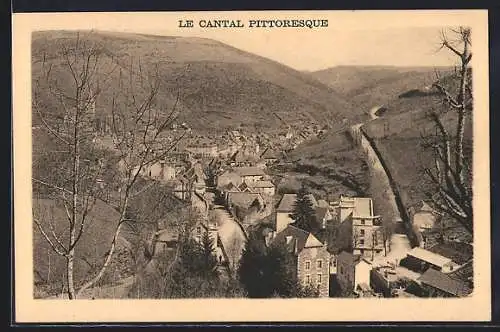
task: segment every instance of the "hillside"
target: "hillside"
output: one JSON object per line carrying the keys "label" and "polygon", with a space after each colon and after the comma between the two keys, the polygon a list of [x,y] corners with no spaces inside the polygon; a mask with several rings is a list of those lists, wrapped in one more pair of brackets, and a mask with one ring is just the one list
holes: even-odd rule
{"label": "hillside", "polygon": [[[109,71],[118,64],[121,70],[116,70],[110,74],[103,70],[101,74],[109,80],[95,106],[101,112],[110,112],[113,91],[119,89],[119,74],[125,72],[131,60],[141,64],[145,71],[151,71],[157,65],[161,84],[160,92],[157,99],[157,106],[168,111],[179,93],[180,121],[185,121],[194,129],[205,130],[213,127],[224,128],[236,127],[241,124],[247,127],[275,128],[284,124],[271,113],[277,113],[287,124],[301,123],[308,121],[326,122],[333,126],[341,123],[344,118],[358,122],[358,115],[352,112],[351,105],[342,98],[332,89],[305,73],[300,72],[273,61],[237,49],[214,40],[198,38],[174,37],[102,32],[81,32],[80,39],[105,46],[102,62]],[[34,32],[32,40],[32,71],[34,79],[39,76],[42,58],[53,66],[54,73],[65,86],[71,85],[61,53],[62,45],[68,46],[75,43],[77,32],[59,31]],[[47,100],[48,106],[53,101]]]}
{"label": "hillside", "polygon": [[413,89],[422,88],[431,84],[436,80],[435,69],[443,76],[451,70],[451,68],[445,67],[433,68],[435,67],[393,67],[371,66],[339,66],[310,73],[318,80],[330,87],[352,103],[354,107],[364,112],[368,112],[373,107],[379,105],[383,105],[389,100],[400,94]]}
{"label": "hillside", "polygon": [[[444,125],[451,135],[456,131],[457,114],[453,112],[442,112],[448,110],[443,104],[443,100],[431,90],[424,93],[412,93],[397,97],[386,103],[387,110],[383,116],[364,125],[363,129],[374,141],[396,183],[399,187],[402,201],[406,208],[418,203],[424,199],[428,199],[427,193],[433,193],[433,184],[424,172],[424,167],[433,167],[434,157],[430,149],[424,147],[422,137],[430,137],[436,133],[436,128],[434,123],[427,115],[429,111],[435,111],[443,114],[442,119]],[[464,150],[466,158],[471,165],[472,154],[472,122],[470,117],[465,127],[464,142]],[[452,86],[458,83],[456,77],[448,76],[442,79],[441,84]]]}

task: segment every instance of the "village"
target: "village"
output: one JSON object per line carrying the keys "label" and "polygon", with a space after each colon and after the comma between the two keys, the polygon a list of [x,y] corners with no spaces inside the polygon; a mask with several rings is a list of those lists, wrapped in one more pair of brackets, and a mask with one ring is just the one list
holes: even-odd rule
{"label": "village", "polygon": [[[312,137],[324,135],[327,130],[314,123],[301,129],[286,127],[275,133],[246,133],[238,129],[210,136],[196,134],[183,123],[172,127],[165,138],[170,142],[173,136],[180,131],[188,132],[187,138],[179,142],[173,151],[160,160],[140,170],[141,176],[148,181],[157,181],[169,187],[177,198],[189,204],[200,213],[203,219],[193,228],[192,237],[199,242],[206,232],[211,238],[220,268],[229,273],[236,271],[250,232],[258,232],[267,245],[277,241],[283,241],[295,257],[293,268],[301,284],[317,287],[319,297],[459,297],[469,295],[472,289],[472,248],[470,244],[458,241],[443,242],[441,233],[435,231],[441,216],[424,201],[409,210],[411,225],[400,219],[383,221],[371,197],[350,197],[342,195],[332,202],[308,193],[306,198],[314,209],[314,217],[319,227],[313,230],[300,228],[292,216],[300,193],[279,193],[271,169],[282,160],[285,154]],[[155,256],[176,248],[178,239],[177,232],[162,224],[154,235]],[[96,142],[105,141],[106,123],[97,129]],[[409,236],[419,239],[417,245],[412,245]],[[333,231],[337,237],[328,236]]]}

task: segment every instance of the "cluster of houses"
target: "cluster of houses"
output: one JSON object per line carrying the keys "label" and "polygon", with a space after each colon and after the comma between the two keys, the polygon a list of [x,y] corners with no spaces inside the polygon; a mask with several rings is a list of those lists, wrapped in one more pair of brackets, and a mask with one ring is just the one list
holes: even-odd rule
{"label": "cluster of houses", "polygon": [[291,215],[296,198],[296,194],[284,194],[276,210],[275,228],[267,230],[264,235],[267,243],[275,241],[284,241],[296,258],[294,262],[298,278],[302,284],[317,286],[321,297],[336,296],[369,297],[427,297],[431,296],[448,297],[459,297],[469,295],[472,289],[472,248],[469,255],[463,254],[469,245],[462,243],[460,248],[454,248],[449,244],[442,244],[426,249],[419,246],[412,248],[406,235],[401,231],[386,235],[379,216],[374,213],[373,203],[370,198],[341,196],[337,202],[327,203],[310,195],[310,200],[316,210],[316,216],[323,230],[331,223],[336,226],[338,231],[344,229],[349,238],[346,245],[340,251],[334,252],[330,249],[327,238],[321,230],[314,234],[297,227]]}
{"label": "cluster of houses", "polygon": [[[203,217],[193,230],[193,237],[200,242],[203,234],[207,231],[213,240],[214,248],[221,263],[228,260],[228,255],[219,235],[219,225],[208,217],[214,199],[207,199],[207,195],[215,195],[220,201],[216,204],[225,207],[229,216],[246,227],[272,215],[274,223],[262,233],[265,243],[269,245],[275,241],[284,242],[295,257],[294,264],[298,279],[302,284],[316,286],[321,297],[338,296],[370,297],[377,296],[391,297],[398,296],[464,296],[470,294],[472,287],[472,249],[470,255],[459,255],[465,248],[449,248],[435,237],[435,225],[440,216],[424,202],[410,210],[413,231],[418,235],[420,246],[412,248],[406,234],[406,228],[401,226],[402,221],[392,222],[398,226],[389,231],[381,217],[375,213],[372,199],[368,197],[351,197],[341,196],[336,202],[328,202],[309,195],[320,230],[312,232],[299,228],[292,217],[297,195],[288,193],[283,195],[275,207],[276,187],[265,169],[280,158],[275,149],[261,147],[259,135],[243,135],[237,130],[226,133],[220,142],[205,138],[192,140],[172,153],[169,158],[158,162],[142,170],[142,176],[162,181],[170,185],[177,198],[189,202],[201,212]],[[155,237],[157,246],[165,250],[175,246],[175,234],[160,228]],[[207,175],[204,171],[207,160],[223,160],[217,168],[214,188],[207,188]],[[289,142],[294,137],[307,138],[309,134],[297,135],[289,131],[282,137]],[[333,228],[338,236],[332,239],[327,233]],[[345,241],[333,245],[328,241]]]}

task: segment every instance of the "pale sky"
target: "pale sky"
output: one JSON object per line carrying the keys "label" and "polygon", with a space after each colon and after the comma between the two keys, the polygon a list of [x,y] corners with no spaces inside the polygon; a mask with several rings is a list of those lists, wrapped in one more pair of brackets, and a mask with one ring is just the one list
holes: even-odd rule
{"label": "pale sky", "polygon": [[[202,12],[78,13],[16,14],[24,22],[29,22],[31,29],[41,30],[76,29],[132,32],[161,35],[203,37],[217,40],[243,50],[269,58],[299,70],[317,70],[340,65],[431,66],[448,66],[454,64],[455,59],[446,51],[436,52],[439,45],[440,30],[446,27],[475,23],[475,16],[465,11],[294,11],[273,12]],[[311,29],[307,28],[248,28],[248,19],[328,19],[328,27]],[[215,19],[228,20],[240,19],[246,26],[242,28],[199,28],[198,21]],[[180,28],[178,21],[181,20],[193,19],[195,28]],[[474,28],[472,37],[474,41]]]}
{"label": "pale sky", "polygon": [[245,51],[257,54],[282,63],[298,70],[317,70],[340,65],[372,65],[395,66],[447,66],[454,65],[456,60],[450,53],[444,50],[438,52],[441,27],[418,27],[416,28],[397,28],[374,30],[311,30],[307,29],[297,30],[293,34],[286,30],[277,30],[263,34],[248,29],[222,34],[212,30],[194,31],[180,34],[179,31],[145,31],[153,34],[203,37],[217,40]]}

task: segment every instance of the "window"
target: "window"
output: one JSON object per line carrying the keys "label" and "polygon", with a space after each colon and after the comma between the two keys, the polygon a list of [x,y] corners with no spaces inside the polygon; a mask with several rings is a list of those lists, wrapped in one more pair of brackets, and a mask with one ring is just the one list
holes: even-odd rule
{"label": "window", "polygon": [[360,220],[361,224],[361,225],[365,225],[365,220],[363,219]]}
{"label": "window", "polygon": [[322,281],[322,274],[317,274],[317,282],[319,285]]}
{"label": "window", "polygon": [[360,230],[360,235],[363,236],[365,235],[365,230],[363,229]]}
{"label": "window", "polygon": [[364,245],[364,239],[360,239],[359,242],[360,245]]}
{"label": "window", "polygon": [[196,229],[197,233],[200,234],[201,234],[201,226],[198,226]]}
{"label": "window", "polygon": [[306,261],[305,264],[305,269],[308,270],[310,269],[310,261]]}
{"label": "window", "polygon": [[322,260],[317,260],[317,268],[320,269],[322,268]]}
{"label": "window", "polygon": [[308,284],[310,283],[310,275],[306,275],[305,279],[305,283]]}
{"label": "window", "polygon": [[343,268],[341,265],[340,269],[340,273],[343,274],[344,272],[343,273]]}

